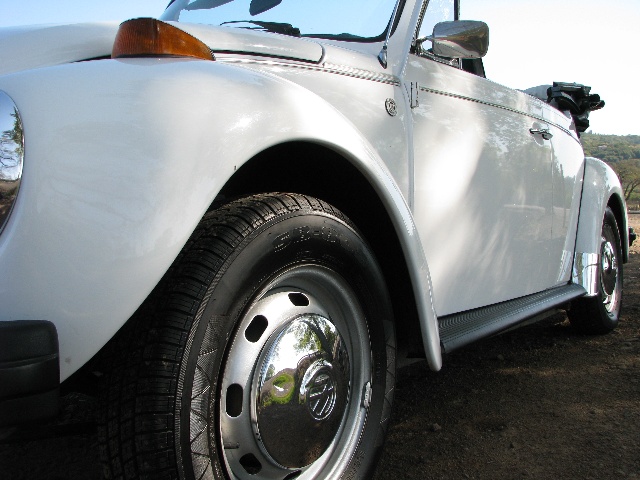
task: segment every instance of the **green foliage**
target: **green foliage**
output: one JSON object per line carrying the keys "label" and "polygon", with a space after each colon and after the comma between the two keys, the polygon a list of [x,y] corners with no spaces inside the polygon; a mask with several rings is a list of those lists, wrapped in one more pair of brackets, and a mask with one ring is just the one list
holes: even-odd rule
{"label": "green foliage", "polygon": [[265,407],[274,404],[286,405],[290,403],[295,391],[295,381],[293,375],[282,370],[271,382],[271,387],[266,389],[262,393],[262,406]]}
{"label": "green foliage", "polygon": [[627,159],[609,164],[616,172],[621,182],[624,192],[626,202],[637,204],[637,190],[640,185],[640,159]]}
{"label": "green foliage", "polygon": [[616,172],[622,184],[626,201],[630,209],[637,209],[640,205],[640,135],[630,135],[622,136],[585,133],[581,137],[585,155],[598,158],[608,163]]}
{"label": "green foliage", "polygon": [[640,159],[640,135],[630,135],[622,136],[585,133],[581,137],[584,151],[586,156],[590,156],[598,158],[610,164],[625,160]]}

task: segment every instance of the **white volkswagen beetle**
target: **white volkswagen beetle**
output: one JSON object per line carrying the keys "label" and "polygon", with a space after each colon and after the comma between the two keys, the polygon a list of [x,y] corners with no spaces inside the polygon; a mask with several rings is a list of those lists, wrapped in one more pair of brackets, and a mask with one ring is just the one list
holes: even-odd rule
{"label": "white volkswagen beetle", "polygon": [[488,48],[488,27],[480,21],[460,21],[455,0],[321,0],[173,0],[160,19],[134,19],[121,24],[89,24],[9,28],[0,32],[0,425],[39,420],[55,414],[60,383],[96,364],[107,371],[103,395],[102,455],[109,478],[242,479],[368,478],[373,472],[390,418],[396,362],[420,354],[438,371],[446,352],[565,307],[575,328],[592,334],[615,329],[621,306],[622,274],[630,239],[621,185],[612,170],[599,160],[584,157],[579,138],[589,111],[602,105],[586,86],[562,83],[521,93],[485,79],[481,58]]}

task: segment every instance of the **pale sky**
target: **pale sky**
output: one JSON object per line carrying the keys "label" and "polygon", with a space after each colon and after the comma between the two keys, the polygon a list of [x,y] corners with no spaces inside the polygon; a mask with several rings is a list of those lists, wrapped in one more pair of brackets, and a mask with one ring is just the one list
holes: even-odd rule
{"label": "pale sky", "polygon": [[[640,0],[461,0],[462,18],[486,21],[490,28],[490,48],[484,63],[487,77],[501,84],[522,89],[555,81],[576,82],[591,86],[593,93],[598,93],[607,104],[604,109],[591,114],[591,132],[623,135],[632,134],[640,135],[640,93],[636,92],[640,74],[640,67],[634,57],[640,38]],[[169,0],[106,0],[101,2],[94,0],[0,0],[0,26],[106,20],[121,20],[143,16],[159,16]]]}
{"label": "pale sky", "polygon": [[490,48],[484,61],[487,77],[510,87],[523,89],[556,81],[581,83],[592,87],[592,93],[598,93],[607,105],[590,115],[591,132],[596,133],[640,135],[640,94],[635,91],[640,82],[640,65],[635,57],[640,39],[640,0],[461,0],[461,18],[482,20],[488,23],[490,30]]}

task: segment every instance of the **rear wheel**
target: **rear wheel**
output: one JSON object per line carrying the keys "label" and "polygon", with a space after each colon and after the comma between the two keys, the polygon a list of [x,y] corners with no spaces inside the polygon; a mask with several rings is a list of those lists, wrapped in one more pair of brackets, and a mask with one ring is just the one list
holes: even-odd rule
{"label": "rear wheel", "polygon": [[257,479],[369,477],[377,459],[390,414],[394,378],[395,342],[388,297],[380,270],[366,244],[346,218],[326,203],[301,195],[277,194],[250,197],[230,204],[206,216],[182,254],[153,297],[158,299],[135,319],[135,334],[128,334],[127,363],[113,375],[103,434],[103,455],[112,478],[246,478]]}
{"label": "rear wheel", "polygon": [[622,250],[619,229],[614,215],[611,209],[607,207],[603,221],[602,228],[597,277],[598,281],[598,294],[594,297],[582,298],[574,302],[568,313],[571,323],[576,329],[585,333],[598,334],[607,333],[615,329],[618,323],[621,309],[623,278]]}

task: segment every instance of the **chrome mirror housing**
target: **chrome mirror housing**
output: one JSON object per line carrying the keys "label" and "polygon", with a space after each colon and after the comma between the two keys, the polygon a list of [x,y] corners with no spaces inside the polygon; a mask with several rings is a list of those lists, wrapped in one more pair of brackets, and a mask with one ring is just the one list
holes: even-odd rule
{"label": "chrome mirror housing", "polygon": [[466,20],[456,21],[441,22],[435,25],[433,31],[432,35],[421,38],[416,41],[416,47],[418,52],[423,51],[423,43],[426,41],[432,41],[432,46],[431,53],[442,57],[472,59],[481,58],[487,54],[489,43],[489,29],[486,23],[480,21]]}

